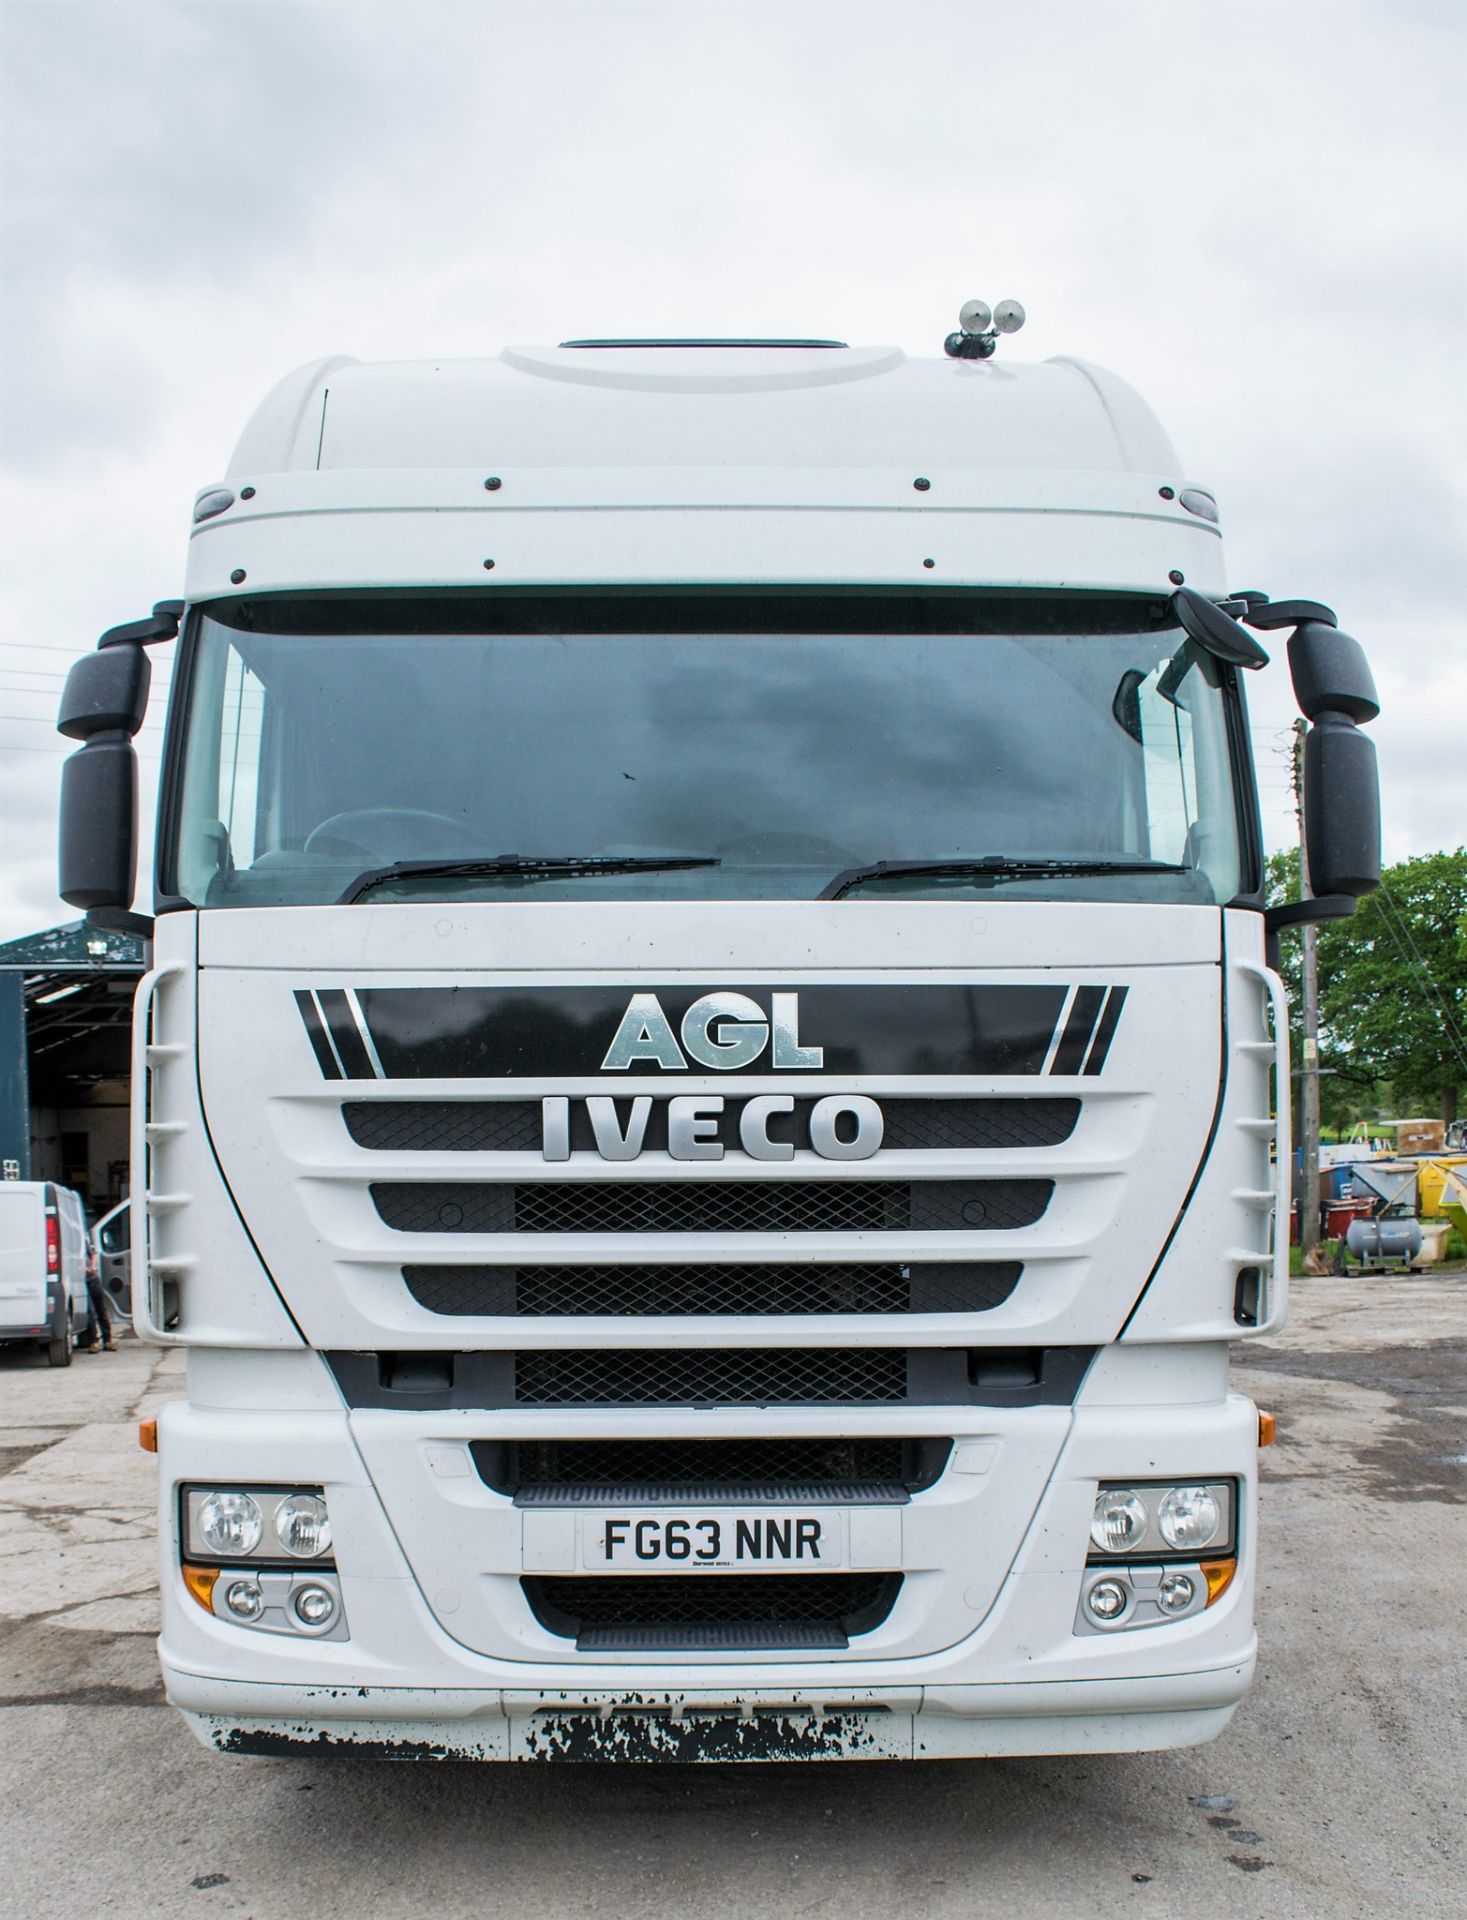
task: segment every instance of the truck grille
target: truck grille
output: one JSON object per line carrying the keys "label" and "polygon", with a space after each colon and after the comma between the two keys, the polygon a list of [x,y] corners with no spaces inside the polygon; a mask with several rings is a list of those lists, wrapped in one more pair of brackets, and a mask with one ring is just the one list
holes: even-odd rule
{"label": "truck grille", "polygon": [[789,1497],[795,1488],[829,1494],[855,1486],[894,1488],[905,1494],[926,1490],[940,1477],[952,1447],[948,1438],[789,1436],[732,1437],[726,1440],[658,1439],[479,1440],[469,1447],[479,1477],[496,1492],[529,1502],[586,1490],[604,1499],[612,1493],[634,1499],[676,1491],[686,1501],[695,1489],[725,1494],[735,1488],[752,1502]]}
{"label": "truck grille", "polygon": [[403,1277],[413,1298],[428,1311],[443,1315],[570,1316],[660,1316],[969,1313],[989,1310],[1010,1297],[1023,1271],[1020,1262],[857,1265],[559,1266],[404,1266]]}
{"label": "truck grille", "polygon": [[535,1618],[550,1632],[576,1640],[579,1651],[790,1648],[845,1648],[851,1636],[872,1630],[888,1617],[901,1589],[902,1575],[891,1573],[595,1577],[524,1576],[521,1585]]}
{"label": "truck grille", "polygon": [[[357,1101],[343,1103],[343,1119],[353,1142],[366,1150],[382,1152],[539,1152],[542,1147],[542,1115],[539,1101]],[[1075,1098],[885,1099],[880,1100],[884,1121],[884,1150],[989,1150],[1043,1148],[1060,1144],[1071,1137],[1081,1106]],[[583,1102],[571,1106],[571,1146],[574,1151],[595,1151],[595,1140]],[[647,1150],[666,1150],[666,1105],[659,1100],[653,1105],[643,1146]],[[796,1142],[806,1143],[813,1096],[800,1096],[788,1122]],[[721,1131],[726,1146],[737,1148],[736,1113],[726,1110]]]}
{"label": "truck grille", "polygon": [[1092,1348],[703,1348],[690,1350],[598,1349],[368,1352],[328,1350],[323,1355],[349,1407],[433,1409],[532,1406],[774,1406],[788,1404],[1071,1405],[1094,1354]]}
{"label": "truck grille", "polygon": [[726,1179],[508,1183],[373,1183],[371,1193],[379,1215],[390,1229],[414,1233],[759,1233],[881,1231],[1001,1231],[1029,1226],[1043,1214],[1053,1191],[1052,1180],[928,1181]]}
{"label": "truck grille", "polygon": [[749,1349],[679,1351],[573,1350],[519,1353],[516,1357],[515,1398],[519,1404],[679,1405],[690,1404],[900,1403],[907,1398],[906,1350],[877,1348],[789,1350]]}

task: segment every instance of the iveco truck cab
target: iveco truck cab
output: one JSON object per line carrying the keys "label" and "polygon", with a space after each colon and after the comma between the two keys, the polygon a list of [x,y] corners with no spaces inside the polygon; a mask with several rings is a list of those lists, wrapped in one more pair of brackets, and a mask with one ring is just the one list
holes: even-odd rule
{"label": "iveco truck cab", "polygon": [[[995,354],[1022,311],[976,304],[932,357],[821,340],[588,340],[402,365],[322,359],[275,387],[194,509],[185,596],[108,633],[67,684],[61,890],[100,920],[152,933],[135,1015],[132,1256],[138,1334],[187,1353],[187,1391],[157,1422],[164,1673],[169,1697],[213,1749],[523,1760],[922,1757],[1158,1748],[1222,1730],[1254,1671],[1259,1413],[1227,1384],[1230,1345],[1280,1325],[1287,1273],[1287,1021],[1271,941],[1243,685],[1280,629],[1305,713],[1313,893],[1283,918],[1346,913],[1379,873],[1369,668],[1327,607],[1230,591],[1217,509],[1132,388],[1094,365]],[[175,646],[151,921],[134,912],[134,749],[154,647]]]}

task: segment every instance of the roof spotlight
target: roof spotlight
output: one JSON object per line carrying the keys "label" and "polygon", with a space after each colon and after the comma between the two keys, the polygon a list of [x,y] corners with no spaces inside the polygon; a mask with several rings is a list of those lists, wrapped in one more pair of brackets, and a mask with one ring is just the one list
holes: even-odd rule
{"label": "roof spotlight", "polygon": [[964,303],[959,314],[959,331],[949,334],[944,341],[944,350],[949,357],[982,360],[991,357],[996,350],[999,334],[1015,333],[1023,326],[1026,316],[1024,307],[1017,300],[1005,299],[992,309],[983,300],[973,299]]}
{"label": "roof spotlight", "polygon": [[1016,300],[1006,299],[999,302],[993,312],[993,326],[999,332],[1005,334],[1017,333],[1023,326],[1026,319],[1026,313],[1022,304]]}

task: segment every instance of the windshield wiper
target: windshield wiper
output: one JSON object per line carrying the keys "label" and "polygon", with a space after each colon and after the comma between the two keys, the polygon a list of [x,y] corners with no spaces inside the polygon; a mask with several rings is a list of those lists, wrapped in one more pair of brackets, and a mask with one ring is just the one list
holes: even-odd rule
{"label": "windshield wiper", "polygon": [[880,861],[843,870],[833,878],[817,897],[827,900],[841,899],[851,890],[866,883],[887,878],[957,877],[981,881],[985,879],[1105,876],[1132,873],[1180,874],[1194,870],[1184,866],[1152,861],[1121,861],[989,855],[975,858],[957,858],[923,861]]}
{"label": "windshield wiper", "polygon": [[453,860],[405,860],[363,872],[342,892],[337,904],[357,903],[377,888],[399,879],[475,877],[501,875],[535,877],[563,877],[715,867],[722,863],[716,856],[682,857],[598,855],[578,856],[536,856],[504,855]]}

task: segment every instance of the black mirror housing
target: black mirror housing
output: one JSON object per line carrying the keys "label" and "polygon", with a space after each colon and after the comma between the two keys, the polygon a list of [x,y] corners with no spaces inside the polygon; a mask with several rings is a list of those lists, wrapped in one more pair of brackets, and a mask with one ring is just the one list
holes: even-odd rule
{"label": "black mirror housing", "polygon": [[1256,669],[1268,664],[1268,652],[1229,614],[1192,588],[1182,587],[1172,595],[1172,607],[1185,632],[1201,647],[1216,657],[1241,668]]}
{"label": "black mirror housing", "polygon": [[1358,897],[1374,890],[1380,883],[1380,810],[1378,772],[1374,745],[1346,714],[1323,710],[1305,738],[1304,749],[1305,814],[1311,890],[1317,894]]}
{"label": "black mirror housing", "polygon": [[1322,622],[1307,620],[1300,624],[1286,645],[1296,701],[1302,713],[1313,722],[1328,714],[1344,715],[1358,726],[1377,718],[1380,708],[1374,682],[1363,648],[1352,636]]}
{"label": "black mirror housing", "polygon": [[58,731],[71,738],[86,741],[102,733],[119,731],[133,737],[140,730],[145,716],[151,677],[150,660],[141,645],[119,645],[81,657],[69,670],[57,721]]}
{"label": "black mirror housing", "polygon": [[138,774],[136,753],[130,739],[119,729],[93,740],[66,760],[62,770],[59,846],[59,892],[68,903],[79,908],[129,908],[134,895],[138,844]]}

